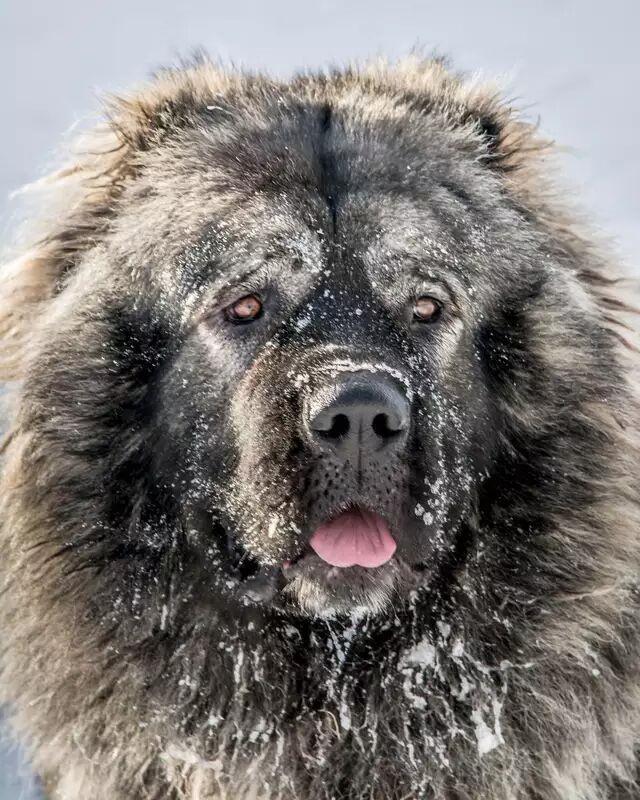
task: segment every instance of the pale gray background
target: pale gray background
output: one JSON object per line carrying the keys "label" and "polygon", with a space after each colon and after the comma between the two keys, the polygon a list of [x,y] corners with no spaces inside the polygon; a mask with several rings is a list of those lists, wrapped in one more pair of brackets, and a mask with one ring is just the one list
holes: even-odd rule
{"label": "pale gray background", "polygon": [[[398,57],[417,45],[451,54],[459,67],[508,77],[509,95],[518,98],[531,117],[541,116],[543,131],[570,148],[563,157],[565,171],[574,189],[573,196],[618,243],[619,249],[634,269],[639,261],[640,161],[638,147],[640,57],[638,51],[640,4],[635,0],[351,0],[53,0],[0,0],[0,230],[7,234],[13,213],[7,194],[40,175],[51,163],[51,153],[66,130],[96,110],[98,91],[123,89],[156,67],[201,46],[214,55],[237,64],[284,74],[294,69],[380,54]],[[0,753],[0,800],[25,800],[36,796],[14,750]]]}

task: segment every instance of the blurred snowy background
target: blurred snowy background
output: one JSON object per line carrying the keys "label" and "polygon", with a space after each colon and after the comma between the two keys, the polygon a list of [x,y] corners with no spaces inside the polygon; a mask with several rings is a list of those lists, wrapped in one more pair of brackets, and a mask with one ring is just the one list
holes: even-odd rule
{"label": "blurred snowy background", "polygon": [[[9,194],[41,175],[53,162],[52,155],[64,132],[98,110],[99,92],[124,89],[158,67],[201,47],[225,61],[284,75],[295,69],[381,54],[391,57],[401,56],[417,45],[451,55],[457,68],[505,77],[509,93],[532,119],[540,116],[542,131],[567,147],[562,159],[575,199],[618,244],[619,250],[637,272],[640,259],[640,161],[638,139],[640,116],[640,58],[638,47],[640,4],[635,0],[537,0],[517,3],[512,0],[327,0],[101,0],[0,0],[0,91],[2,116],[0,135],[0,233],[4,239],[11,232],[12,206]],[[0,744],[0,800],[34,800],[39,796],[16,748]]]}

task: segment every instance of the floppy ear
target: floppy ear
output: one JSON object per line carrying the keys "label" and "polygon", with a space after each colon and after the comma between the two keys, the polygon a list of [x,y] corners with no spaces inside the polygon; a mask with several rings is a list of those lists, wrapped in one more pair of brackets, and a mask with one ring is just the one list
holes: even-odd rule
{"label": "floppy ear", "polygon": [[227,75],[209,62],[199,59],[190,66],[160,71],[151,83],[128,97],[110,97],[105,103],[104,122],[75,141],[71,148],[77,155],[64,167],[27,188],[24,194],[33,197],[36,212],[33,220],[28,219],[32,243],[18,255],[0,268],[0,380],[20,379],[33,322],[43,311],[47,301],[63,290],[66,280],[84,254],[104,239],[118,211],[119,200],[127,183],[134,179],[142,167],[142,154],[188,123],[237,78]]}

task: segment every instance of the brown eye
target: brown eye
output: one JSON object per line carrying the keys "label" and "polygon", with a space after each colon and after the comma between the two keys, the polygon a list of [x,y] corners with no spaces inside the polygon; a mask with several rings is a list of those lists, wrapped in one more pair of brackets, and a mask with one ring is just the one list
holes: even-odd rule
{"label": "brown eye", "polygon": [[257,319],[261,316],[263,310],[263,306],[260,298],[255,295],[251,294],[241,298],[234,303],[228,306],[225,310],[225,315],[228,320],[232,322],[241,324],[253,321]]}
{"label": "brown eye", "polygon": [[425,295],[418,298],[413,307],[413,315],[415,320],[422,322],[433,322],[440,316],[441,310],[441,306],[439,302],[433,298]]}

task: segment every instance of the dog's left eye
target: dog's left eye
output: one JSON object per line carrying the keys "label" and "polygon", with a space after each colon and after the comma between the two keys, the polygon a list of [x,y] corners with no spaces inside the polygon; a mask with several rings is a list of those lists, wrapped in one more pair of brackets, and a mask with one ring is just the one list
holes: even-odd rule
{"label": "dog's left eye", "polygon": [[235,324],[242,324],[254,321],[262,315],[263,311],[263,304],[260,298],[252,293],[239,299],[225,308],[224,312],[226,319]]}

